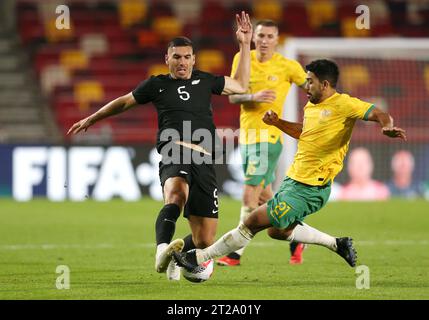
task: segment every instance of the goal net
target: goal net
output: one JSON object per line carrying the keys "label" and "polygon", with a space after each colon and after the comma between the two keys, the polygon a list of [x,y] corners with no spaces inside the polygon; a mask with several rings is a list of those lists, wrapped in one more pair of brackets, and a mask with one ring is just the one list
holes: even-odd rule
{"label": "goal net", "polygon": [[[384,197],[400,195],[408,197],[425,196],[429,198],[429,39],[360,39],[299,38],[287,40],[281,52],[288,58],[299,61],[303,67],[313,60],[324,58],[333,60],[339,65],[340,77],[337,88],[340,93],[345,93],[369,102],[390,113],[395,120],[395,124],[407,131],[408,141],[390,139],[380,134],[380,127],[377,123],[360,121],[356,124],[343,170],[336,179],[336,186],[332,196],[336,199],[344,199],[357,200],[374,200],[383,198],[383,190],[390,189],[389,194]],[[305,93],[294,85],[286,100],[284,118],[290,121],[302,121],[303,108],[307,101]],[[287,137],[277,177],[282,177],[292,161],[296,150],[296,140]],[[346,197],[345,191],[340,192],[342,186],[356,185]],[[372,181],[372,189],[364,190],[365,179]],[[278,180],[275,186],[280,185]]]}

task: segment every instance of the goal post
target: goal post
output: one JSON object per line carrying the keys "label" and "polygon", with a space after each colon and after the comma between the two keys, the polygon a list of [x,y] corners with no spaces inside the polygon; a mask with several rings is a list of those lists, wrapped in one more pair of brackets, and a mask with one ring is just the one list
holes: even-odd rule
{"label": "goal post", "polygon": [[[375,134],[376,127],[370,124],[359,124],[359,126],[368,126],[368,130],[355,130],[351,145],[356,141],[356,145],[364,145],[375,151],[375,160],[374,172],[379,179],[387,180],[391,174],[390,159],[382,169],[381,155],[392,155],[395,150],[400,148],[411,149],[417,161],[429,161],[425,155],[429,140],[429,39],[377,38],[348,39],[340,38],[289,38],[279,51],[287,58],[299,61],[303,67],[311,61],[317,59],[332,59],[339,65],[340,75],[338,91],[372,103],[390,112],[395,119],[395,123],[408,131],[409,142],[405,145],[388,143],[381,134]],[[292,86],[285,103],[283,118],[292,121],[301,121],[302,110],[307,100],[303,92],[296,86]],[[278,187],[287,169],[292,162],[296,151],[296,140],[285,135],[285,145],[279,166],[275,187]],[[424,163],[416,163],[416,169],[421,176],[419,180],[429,179],[429,173],[425,172]]]}

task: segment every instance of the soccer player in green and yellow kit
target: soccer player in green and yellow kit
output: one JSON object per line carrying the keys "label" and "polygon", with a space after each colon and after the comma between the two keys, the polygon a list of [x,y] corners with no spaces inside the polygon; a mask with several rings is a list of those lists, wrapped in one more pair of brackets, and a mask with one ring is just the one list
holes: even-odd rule
{"label": "soccer player in green and yellow kit", "polygon": [[294,123],[279,119],[275,112],[269,111],[265,114],[263,120],[266,124],[275,126],[287,134],[298,140],[298,148],[294,160],[278,192],[266,203],[256,209],[236,228],[225,234],[213,245],[202,250],[195,250],[184,253],[175,252],[173,255],[177,263],[188,270],[192,270],[201,263],[207,260],[218,257],[246,246],[259,231],[269,228],[269,235],[275,239],[322,245],[339,254],[352,267],[356,266],[357,255],[350,237],[335,237],[322,232],[304,223],[305,217],[321,209],[328,200],[332,181],[342,168],[344,158],[347,152],[354,124],[359,119],[379,122],[381,129],[381,133],[389,137],[406,139],[405,131],[394,126],[392,117],[370,103],[337,92],[336,88],[339,72],[337,65],[330,60],[316,60],[306,66],[307,74],[306,90],[309,101],[304,109],[304,123]]}
{"label": "soccer player in green and yellow kit", "polygon": [[[301,66],[297,61],[288,59],[276,52],[279,36],[278,24],[271,20],[262,20],[256,23],[253,39],[256,49],[251,51],[251,73],[248,92],[244,94],[230,95],[229,102],[240,105],[240,134],[239,141],[245,179],[244,183],[240,221],[241,222],[256,208],[271,198],[273,194],[271,185],[275,178],[275,173],[282,150],[283,142],[283,132],[276,127],[265,124],[262,120],[263,116],[268,110],[272,110],[279,114],[283,114],[283,106],[287,95],[293,83],[304,88],[306,79],[306,74]],[[217,260],[217,265],[232,266],[240,265],[240,261],[244,248],[239,250]],[[302,252],[305,246],[301,243],[291,242],[290,247],[291,255],[290,264],[302,264]],[[231,74],[234,75],[237,69],[239,61],[239,54],[234,57]]]}

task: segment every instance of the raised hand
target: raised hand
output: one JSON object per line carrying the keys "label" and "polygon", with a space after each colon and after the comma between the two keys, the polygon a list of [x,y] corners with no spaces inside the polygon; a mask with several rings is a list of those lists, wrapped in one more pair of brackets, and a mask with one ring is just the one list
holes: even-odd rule
{"label": "raised hand", "polygon": [[387,136],[392,138],[396,138],[398,137],[404,140],[405,141],[407,140],[405,132],[406,131],[402,129],[397,127],[388,128],[390,127],[383,127],[382,129],[382,133]]}
{"label": "raised hand", "polygon": [[242,10],[241,15],[236,14],[237,31],[236,34],[238,40],[240,44],[248,44],[250,45],[252,37],[252,33],[253,29],[250,19],[249,15],[243,11]]}
{"label": "raised hand", "polygon": [[265,123],[268,125],[276,125],[279,120],[279,118],[277,114],[273,111],[271,109],[264,114],[263,120],[264,124]]}

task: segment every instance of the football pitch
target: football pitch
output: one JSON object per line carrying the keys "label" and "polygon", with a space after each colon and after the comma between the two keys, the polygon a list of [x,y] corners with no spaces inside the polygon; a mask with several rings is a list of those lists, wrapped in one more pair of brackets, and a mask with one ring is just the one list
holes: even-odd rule
{"label": "football pitch", "polygon": [[[350,267],[338,256],[324,247],[310,246],[304,253],[304,265],[289,265],[289,243],[270,239],[264,231],[258,234],[247,249],[242,259],[242,266],[229,268],[216,266],[211,279],[205,283],[195,284],[182,278],[180,282],[168,282],[164,274],[157,274],[154,269],[155,238],[154,225],[161,203],[147,199],[131,203],[117,200],[103,203],[88,201],[80,203],[55,203],[42,200],[20,203],[2,199],[0,205],[0,299],[109,299],[180,300],[193,299],[220,300],[255,299],[259,300],[316,299],[429,299],[429,202],[421,200],[415,201],[396,200],[387,202],[339,203],[330,203],[319,212],[307,218],[306,223],[335,236],[352,236],[358,253],[358,266],[365,265],[366,274]],[[236,226],[240,207],[240,202],[222,197],[217,238],[227,231]],[[67,266],[70,272],[70,288],[59,290],[56,286],[57,278],[64,274],[56,273],[58,266]],[[177,225],[175,238],[185,236],[190,232],[185,218],[181,217]],[[358,289],[356,283],[360,284],[364,274],[369,288]]]}

